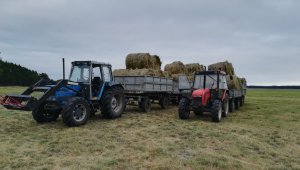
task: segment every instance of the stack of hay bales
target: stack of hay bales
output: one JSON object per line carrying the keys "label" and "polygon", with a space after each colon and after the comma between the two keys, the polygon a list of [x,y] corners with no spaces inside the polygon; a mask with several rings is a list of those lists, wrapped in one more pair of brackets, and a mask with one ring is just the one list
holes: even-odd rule
{"label": "stack of hay bales", "polygon": [[213,64],[209,65],[208,68],[209,71],[222,71],[226,72],[227,75],[235,75],[235,73],[232,63],[231,63],[227,61],[223,61],[225,62],[220,62]]}
{"label": "stack of hay bales", "polygon": [[169,73],[170,74],[172,79],[178,81],[178,79],[180,75],[184,75],[188,76],[189,80],[193,80],[194,76],[194,72],[198,71],[202,71],[204,70],[204,66],[197,63],[184,64],[180,61],[175,61],[175,62],[168,64],[165,66],[164,71]]}
{"label": "stack of hay bales", "polygon": [[198,63],[189,63],[191,64],[187,64],[185,65],[186,69],[186,75],[188,76],[189,80],[193,81],[194,79],[194,73],[197,71],[203,71],[205,70],[203,65],[201,65]]}
{"label": "stack of hay bales", "polygon": [[160,70],[161,68],[161,64],[162,64],[160,60],[159,56],[155,55],[151,55],[148,53],[131,53],[133,54],[128,54],[126,58],[126,69],[147,69]]}
{"label": "stack of hay bales", "polygon": [[125,63],[126,63],[126,69],[117,69],[113,71],[113,75],[116,76],[153,76],[164,77],[168,74],[161,71],[161,65],[162,63],[158,55],[151,55],[148,53],[132,53],[127,55]]}
{"label": "stack of hay bales", "polygon": [[235,75],[234,67],[233,67],[232,63],[231,63],[227,61],[223,61],[225,62],[220,62],[213,64],[209,65],[208,68],[209,71],[224,71],[227,75],[226,77],[229,90],[230,89],[235,89],[239,90],[243,88],[243,82],[246,82],[246,79],[244,78],[239,78],[239,77]]}

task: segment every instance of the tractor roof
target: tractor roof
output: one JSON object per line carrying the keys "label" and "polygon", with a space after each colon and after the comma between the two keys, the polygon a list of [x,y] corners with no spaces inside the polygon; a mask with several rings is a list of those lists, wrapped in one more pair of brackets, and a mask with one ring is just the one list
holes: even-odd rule
{"label": "tractor roof", "polygon": [[111,66],[111,64],[102,62],[92,61],[74,61],[71,63],[76,65],[79,64],[86,64],[91,65],[89,64],[96,65],[106,65]]}
{"label": "tractor roof", "polygon": [[198,71],[194,73],[197,75],[210,74],[219,74],[217,73],[224,75],[226,75],[226,73],[222,71]]}

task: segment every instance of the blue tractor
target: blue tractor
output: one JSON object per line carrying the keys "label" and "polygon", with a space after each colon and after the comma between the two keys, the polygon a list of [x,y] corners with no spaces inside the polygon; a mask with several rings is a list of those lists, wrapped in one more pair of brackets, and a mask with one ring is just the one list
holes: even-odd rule
{"label": "blue tractor", "polygon": [[[70,75],[68,80],[64,79],[59,81],[55,84],[48,83],[50,81],[41,80],[27,89],[20,95],[6,95],[0,103],[7,109],[31,111],[34,119],[39,123],[56,121],[61,113],[62,121],[68,126],[79,126],[85,124],[91,115],[95,114],[99,109],[104,117],[110,119],[120,117],[125,108],[125,103],[124,90],[121,84],[115,83],[112,73],[111,65],[106,63],[90,61],[73,61]],[[42,92],[41,96],[37,98],[34,94],[36,92]]]}

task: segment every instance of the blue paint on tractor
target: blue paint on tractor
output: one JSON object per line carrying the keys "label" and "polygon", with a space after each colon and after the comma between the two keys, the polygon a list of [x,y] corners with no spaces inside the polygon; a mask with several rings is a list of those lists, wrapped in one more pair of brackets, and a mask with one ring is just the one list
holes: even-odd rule
{"label": "blue paint on tractor", "polygon": [[[69,87],[67,88],[66,87],[64,87],[60,88],[57,92],[56,90],[55,96],[58,97],[74,96],[76,95],[76,92],[74,92],[77,91],[80,91],[81,89],[81,87],[76,85],[70,85],[66,86]],[[69,88],[76,90],[74,91],[67,89]]]}
{"label": "blue paint on tractor", "polygon": [[104,89],[105,85],[103,84],[101,88],[101,90],[98,97],[98,100],[100,100],[103,94]]}

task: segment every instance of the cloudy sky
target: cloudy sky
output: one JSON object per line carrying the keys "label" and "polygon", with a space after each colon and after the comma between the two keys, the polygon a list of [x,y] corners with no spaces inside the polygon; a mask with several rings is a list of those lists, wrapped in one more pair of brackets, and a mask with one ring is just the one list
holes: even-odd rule
{"label": "cloudy sky", "polygon": [[61,58],[65,56],[69,70],[69,62],[73,60],[94,60],[112,63],[113,68],[125,68],[125,55],[132,52],[146,52],[159,55],[164,65],[173,61],[180,60],[186,63],[197,62],[207,65],[214,62],[228,60],[234,64],[237,74],[246,77],[250,85],[273,85],[300,84],[300,0],[163,0],[153,0],[149,1],[133,0],[0,0],[0,57],[5,60],[17,63],[39,72],[46,72],[52,78],[56,79],[61,78]]}

